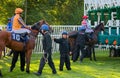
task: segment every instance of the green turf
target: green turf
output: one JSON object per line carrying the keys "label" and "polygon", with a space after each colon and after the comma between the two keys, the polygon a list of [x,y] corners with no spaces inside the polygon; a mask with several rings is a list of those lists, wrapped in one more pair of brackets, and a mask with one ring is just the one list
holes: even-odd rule
{"label": "green turf", "polygon": [[44,68],[43,73],[40,77],[33,74],[34,71],[35,73],[38,69],[39,63],[40,60],[39,60],[42,54],[33,54],[31,59],[31,63],[30,70],[31,70],[30,74],[28,74],[25,72],[21,72],[20,69],[20,65],[19,61],[18,61],[14,70],[12,71],[14,72],[9,72],[9,69],[11,61],[11,57],[7,57],[3,58],[0,62],[1,62],[2,71],[3,75],[3,78],[120,78],[120,59],[118,56],[117,58],[111,57],[113,58],[108,57],[108,52],[104,51],[97,51],[96,53],[97,59],[96,63],[95,61],[91,61],[87,58],[86,57],[83,61],[83,63],[81,63],[78,61],[74,63],[71,60],[71,66],[72,70],[71,71],[67,71],[65,67],[64,66],[64,71],[62,71],[62,72],[58,70],[59,68],[59,53],[54,53],[53,56],[54,62],[57,70],[57,74],[55,75],[53,75],[51,70],[49,66],[48,65],[47,63],[45,67]]}

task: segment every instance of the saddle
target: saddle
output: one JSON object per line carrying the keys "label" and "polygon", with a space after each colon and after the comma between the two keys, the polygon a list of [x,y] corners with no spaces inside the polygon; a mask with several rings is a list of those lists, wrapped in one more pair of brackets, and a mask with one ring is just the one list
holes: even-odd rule
{"label": "saddle", "polygon": [[14,40],[20,42],[26,42],[24,43],[28,42],[29,38],[29,36],[27,32],[23,33],[18,33],[12,32],[11,35],[12,40]]}

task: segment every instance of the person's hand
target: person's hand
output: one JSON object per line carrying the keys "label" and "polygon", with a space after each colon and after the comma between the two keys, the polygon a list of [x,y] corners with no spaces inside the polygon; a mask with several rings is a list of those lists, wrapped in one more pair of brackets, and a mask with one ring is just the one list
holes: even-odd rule
{"label": "person's hand", "polygon": [[30,30],[32,28],[29,26],[25,26],[25,28]]}
{"label": "person's hand", "polygon": [[72,52],[70,50],[69,55],[72,55]]}

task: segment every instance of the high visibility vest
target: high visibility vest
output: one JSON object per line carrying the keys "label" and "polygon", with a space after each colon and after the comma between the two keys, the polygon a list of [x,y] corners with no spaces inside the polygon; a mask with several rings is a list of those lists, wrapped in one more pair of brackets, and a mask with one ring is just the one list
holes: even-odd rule
{"label": "high visibility vest", "polygon": [[14,16],[13,23],[13,28],[14,30],[18,30],[21,29],[22,25],[23,24],[19,24],[21,23],[17,20],[21,18],[19,14],[17,14]]}

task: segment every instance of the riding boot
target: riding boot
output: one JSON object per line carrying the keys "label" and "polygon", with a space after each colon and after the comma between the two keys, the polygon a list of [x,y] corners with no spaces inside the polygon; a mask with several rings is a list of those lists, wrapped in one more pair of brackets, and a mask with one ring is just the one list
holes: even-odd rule
{"label": "riding boot", "polygon": [[30,38],[29,35],[27,35],[25,40],[26,44],[28,42]]}

